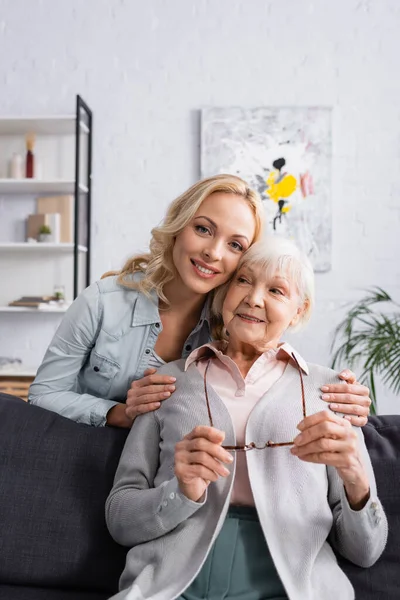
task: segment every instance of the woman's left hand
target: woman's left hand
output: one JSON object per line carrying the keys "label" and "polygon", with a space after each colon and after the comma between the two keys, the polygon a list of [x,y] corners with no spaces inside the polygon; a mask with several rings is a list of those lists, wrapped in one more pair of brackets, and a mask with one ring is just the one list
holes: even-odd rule
{"label": "woman's left hand", "polygon": [[299,423],[298,428],[301,432],[295,439],[291,453],[304,461],[322,464],[335,467],[344,484],[349,502],[353,509],[360,509],[366,502],[369,496],[369,485],[368,478],[360,457],[356,433],[347,419],[341,418],[329,411],[322,411],[306,417]]}
{"label": "woman's left hand", "polygon": [[365,386],[358,383],[356,379],[356,375],[351,371],[347,369],[339,373],[339,377],[345,383],[332,384],[321,387],[322,395],[322,399],[327,402],[333,411],[343,413],[352,425],[361,427],[365,425],[370,412],[371,399],[369,397],[369,389]]}

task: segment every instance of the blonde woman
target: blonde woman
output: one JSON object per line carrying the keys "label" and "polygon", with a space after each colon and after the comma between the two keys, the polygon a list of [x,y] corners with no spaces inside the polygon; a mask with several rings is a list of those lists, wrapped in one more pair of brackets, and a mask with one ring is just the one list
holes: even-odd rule
{"label": "blonde woman", "polygon": [[[46,353],[29,393],[29,402],[56,412],[76,421],[96,426],[108,425],[129,428],[138,414],[155,410],[175,391],[174,378],[155,374],[155,369],[167,362],[189,355],[191,351],[210,340],[209,295],[232,276],[243,253],[262,235],[263,208],[259,196],[240,178],[229,175],[218,175],[196,183],[171,204],[161,225],[153,229],[149,253],[131,258],[119,274],[106,277],[88,287],[69,308]],[[369,411],[368,389],[355,383],[354,375],[347,371],[342,375],[349,383],[327,387],[327,401],[340,403],[342,411],[351,414],[355,424],[364,425]]]}
{"label": "blonde woman", "polygon": [[154,413],[141,416],[135,422],[124,447],[106,508],[107,525],[116,542],[130,547],[116,600],[309,600],[355,600],[353,587],[339,566],[332,548],[360,567],[370,567],[381,555],[387,539],[387,521],[377,494],[374,475],[361,430],[326,408],[319,391],[324,382],[337,382],[337,374],[328,368],[306,362],[302,356],[282,338],[288,328],[298,328],[308,320],[313,304],[314,281],[311,265],[292,242],[275,237],[255,244],[245,253],[231,282],[218,291],[212,307],[224,323],[216,332],[217,340],[192,352],[186,360],[178,360],[161,368],[161,372],[177,377],[177,389],[173,397]]}

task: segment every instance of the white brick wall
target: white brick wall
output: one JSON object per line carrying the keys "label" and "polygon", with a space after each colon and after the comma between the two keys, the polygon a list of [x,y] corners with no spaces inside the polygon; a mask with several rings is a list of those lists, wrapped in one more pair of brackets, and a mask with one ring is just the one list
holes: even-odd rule
{"label": "white brick wall", "polygon": [[[399,236],[400,232],[399,174],[400,162],[400,37],[400,4],[398,0],[189,0],[30,0],[0,0],[0,114],[68,113],[74,109],[74,95],[79,92],[94,110],[95,126],[94,159],[93,277],[110,268],[120,266],[126,256],[146,247],[151,226],[159,222],[169,201],[199,177],[199,108],[206,106],[333,105],[333,269],[317,276],[318,302],[312,324],[296,343],[309,360],[328,363],[331,332],[346,302],[360,298],[362,288],[379,284],[400,300]],[[0,316],[0,355],[13,352],[34,363],[44,350],[57,317],[40,317],[40,341],[32,337],[39,324],[28,334],[27,316],[21,328],[15,318]],[[400,412],[400,399],[383,393],[380,398],[381,412]]]}

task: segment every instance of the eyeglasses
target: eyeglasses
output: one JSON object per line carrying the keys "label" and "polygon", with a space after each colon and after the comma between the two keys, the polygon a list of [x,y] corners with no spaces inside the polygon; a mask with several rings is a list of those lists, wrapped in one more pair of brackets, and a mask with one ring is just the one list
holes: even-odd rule
{"label": "eyeglasses", "polygon": [[[278,442],[268,441],[262,444],[251,443],[239,446],[222,446],[225,450],[233,452],[241,451],[260,450],[279,447],[290,446],[294,444],[294,441],[284,442]],[[306,418],[306,408],[303,376],[301,368],[293,352],[291,355],[297,367],[300,377],[302,401],[302,408],[303,418]],[[214,427],[208,395],[207,386],[207,373],[211,360],[208,360],[204,373],[204,388],[208,414],[211,427]]]}

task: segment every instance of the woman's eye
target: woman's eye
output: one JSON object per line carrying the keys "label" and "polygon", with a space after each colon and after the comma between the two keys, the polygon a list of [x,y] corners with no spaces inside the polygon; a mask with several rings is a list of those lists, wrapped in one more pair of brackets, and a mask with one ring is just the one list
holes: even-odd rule
{"label": "woman's eye", "polygon": [[210,229],[205,226],[201,225],[195,225],[195,229],[197,232],[202,234],[206,234],[210,233]]}
{"label": "woman's eye", "polygon": [[233,241],[235,242],[231,242],[231,244],[230,244],[233,249],[241,252],[243,251],[243,247],[239,242]]}
{"label": "woman's eye", "polygon": [[243,283],[247,284],[249,283],[247,279],[241,276],[240,275],[237,279],[237,280],[239,283]]}
{"label": "woman's eye", "polygon": [[283,292],[277,288],[271,288],[270,291],[275,294],[279,295],[283,295]]}

